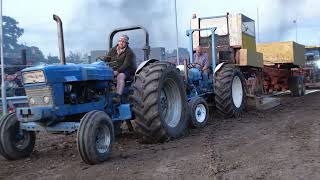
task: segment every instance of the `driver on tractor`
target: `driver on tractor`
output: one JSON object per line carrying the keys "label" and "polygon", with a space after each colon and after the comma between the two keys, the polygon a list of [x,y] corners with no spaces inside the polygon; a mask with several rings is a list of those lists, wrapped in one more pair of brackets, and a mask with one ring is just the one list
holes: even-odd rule
{"label": "driver on tractor", "polygon": [[199,72],[203,72],[202,73],[203,80],[208,80],[208,76],[210,72],[210,62],[207,53],[203,52],[203,50],[201,46],[197,46],[196,48],[196,52],[194,53],[193,58],[194,62],[191,63],[189,67],[191,68],[189,71],[189,74],[192,75],[192,67],[193,68],[195,68],[201,71]]}
{"label": "driver on tractor", "polygon": [[114,76],[116,77],[117,81],[116,87],[117,91],[116,93],[117,93],[114,99],[113,98],[114,102],[119,103],[121,102],[121,96],[123,92],[125,85],[125,81],[127,80],[131,80],[134,76],[136,69],[136,59],[135,55],[130,47],[128,46],[129,42],[129,37],[126,35],[121,35],[119,39],[118,44],[114,47],[108,52],[107,56],[103,57],[102,58],[107,61],[110,62],[110,66],[113,68],[114,72]]}

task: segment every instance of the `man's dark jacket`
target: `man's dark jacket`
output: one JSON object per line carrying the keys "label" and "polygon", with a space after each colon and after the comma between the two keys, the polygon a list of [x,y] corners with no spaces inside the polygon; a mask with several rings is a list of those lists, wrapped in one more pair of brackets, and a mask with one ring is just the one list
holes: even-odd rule
{"label": "man's dark jacket", "polygon": [[119,55],[118,56],[117,50],[117,46],[115,46],[109,51],[108,56],[110,56],[111,57],[110,64],[114,71],[118,71],[120,73],[124,73],[127,75],[134,75],[135,72],[137,67],[136,66],[136,59],[135,55],[131,49],[130,47],[126,47],[126,49]]}

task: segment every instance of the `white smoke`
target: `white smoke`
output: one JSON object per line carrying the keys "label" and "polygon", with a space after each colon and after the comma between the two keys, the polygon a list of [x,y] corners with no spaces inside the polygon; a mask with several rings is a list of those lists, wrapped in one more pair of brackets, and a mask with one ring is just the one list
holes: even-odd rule
{"label": "white smoke", "polygon": [[260,29],[261,34],[260,38],[262,42],[283,41],[292,40],[296,40],[296,29],[298,32],[298,42],[303,44],[307,44],[311,43],[311,39],[315,38],[320,35],[318,32],[320,31],[320,26],[318,25],[316,20],[320,18],[320,12],[318,7],[320,7],[320,1],[314,0],[262,0],[259,5]]}
{"label": "white smoke", "polygon": [[[103,49],[107,48],[108,38],[109,33],[115,28],[124,27],[135,25],[143,25],[149,32],[151,45],[156,46],[168,46],[174,39],[174,34],[172,28],[174,28],[174,22],[172,16],[172,1],[168,0],[116,0],[118,1],[110,0],[92,0],[88,1],[79,1],[82,3],[81,7],[74,16],[73,22],[68,25],[74,26],[66,33],[66,38],[72,39],[72,41],[78,40],[79,42],[77,45],[82,49],[86,49],[90,50],[95,49]],[[140,31],[125,33],[130,36],[130,42],[131,46],[139,47],[143,47],[144,37],[142,31]]]}

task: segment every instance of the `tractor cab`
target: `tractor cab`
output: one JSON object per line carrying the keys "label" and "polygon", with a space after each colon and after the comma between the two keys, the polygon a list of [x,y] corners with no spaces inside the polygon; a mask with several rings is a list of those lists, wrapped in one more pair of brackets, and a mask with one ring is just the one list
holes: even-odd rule
{"label": "tractor cab", "polygon": [[255,21],[246,16],[242,14],[228,14],[220,16],[204,17],[197,17],[195,14],[191,20],[191,29],[200,29],[211,28],[215,27],[216,29],[215,33],[210,32],[210,30],[204,31],[200,31],[193,33],[193,37],[192,44],[193,49],[200,45],[201,46],[206,48],[210,57],[215,54],[211,51],[212,39],[211,35],[215,34],[216,55],[216,63],[217,65],[221,63],[237,64],[241,66],[245,66],[262,67],[262,56],[256,50],[255,25]]}

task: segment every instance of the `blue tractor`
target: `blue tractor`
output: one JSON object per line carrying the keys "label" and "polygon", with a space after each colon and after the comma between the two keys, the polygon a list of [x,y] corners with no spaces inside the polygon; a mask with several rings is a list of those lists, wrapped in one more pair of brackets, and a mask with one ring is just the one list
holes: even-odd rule
{"label": "blue tractor", "polygon": [[214,73],[216,70],[216,56],[211,56],[210,62],[211,66],[210,73],[205,74],[198,68],[191,65],[195,64],[195,60],[193,56],[193,34],[196,32],[208,31],[212,34],[211,39],[210,51],[214,54],[216,53],[215,42],[216,42],[214,34],[215,34],[216,28],[203,28],[201,29],[193,29],[187,30],[186,34],[189,38],[189,54],[190,60],[188,63],[185,59],[184,65],[178,66],[178,67],[184,76],[184,78],[186,81],[186,89],[188,101],[189,115],[189,125],[194,128],[200,128],[204,127],[207,123],[209,119],[209,105],[214,108],[214,96],[215,98],[214,89]]}
{"label": "blue tractor", "polygon": [[82,159],[86,164],[97,164],[103,162],[109,158],[116,133],[119,129],[122,122],[127,122],[130,128],[132,119],[136,129],[142,136],[143,142],[162,142],[170,138],[176,138],[184,134],[187,128],[187,98],[183,80],[178,69],[171,63],[158,61],[153,59],[147,60],[150,52],[149,41],[149,35],[145,28],[141,27],[120,28],[115,30],[110,34],[109,45],[112,49],[113,37],[119,32],[142,29],[145,34],[144,61],[139,65],[133,81],[126,82],[125,95],[121,103],[114,103],[112,99],[115,95],[115,83],[113,71],[108,62],[98,60],[91,64],[66,64],[65,59],[62,20],[54,14],[53,18],[57,22],[59,41],[60,64],[27,68],[22,71],[24,85],[29,103],[29,107],[17,108],[15,113],[11,113],[3,117],[0,122],[0,154],[8,160],[16,160],[30,156],[34,149],[37,132],[43,131],[51,133],[59,133],[66,134],[77,133],[77,146]]}

